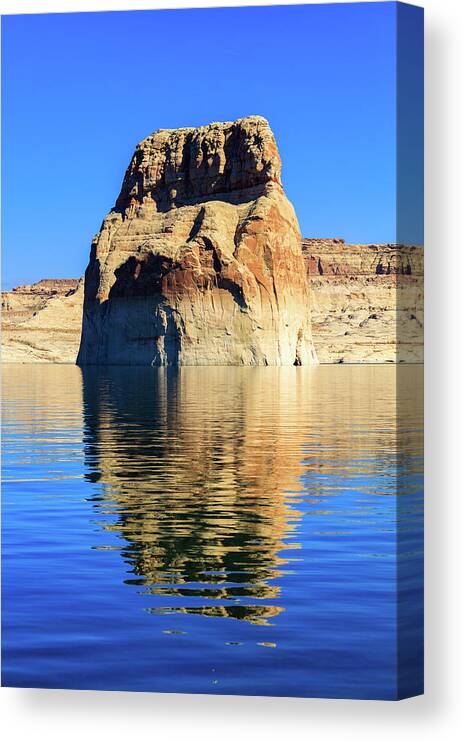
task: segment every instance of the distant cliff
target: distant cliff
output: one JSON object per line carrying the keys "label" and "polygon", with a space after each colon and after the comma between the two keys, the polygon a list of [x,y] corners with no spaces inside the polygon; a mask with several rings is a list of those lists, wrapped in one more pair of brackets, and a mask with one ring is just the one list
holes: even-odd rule
{"label": "distant cliff", "polygon": [[83,281],[76,279],[45,279],[28,286],[20,286],[10,291],[2,292],[2,362],[36,362],[75,363],[80,341],[82,321]]}
{"label": "distant cliff", "polygon": [[307,263],[308,278],[312,291],[312,325],[315,345],[320,363],[403,362],[423,362],[423,248],[419,246],[381,244],[373,245],[351,245],[336,239],[304,239],[303,248]]}
{"label": "distant cliff", "polygon": [[281,162],[273,134],[266,120],[256,115],[233,122],[214,123],[204,127],[157,131],[137,145],[114,208],[104,219],[100,232],[93,241],[86,275],[82,334],[78,364],[183,365],[305,365],[317,362],[311,335],[311,301],[297,218],[280,182]]}

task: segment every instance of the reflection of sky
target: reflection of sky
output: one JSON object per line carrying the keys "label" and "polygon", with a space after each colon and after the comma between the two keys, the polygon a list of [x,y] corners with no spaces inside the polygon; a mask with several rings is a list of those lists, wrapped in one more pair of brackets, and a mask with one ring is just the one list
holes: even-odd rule
{"label": "reflection of sky", "polygon": [[[349,242],[387,242],[396,240],[395,188],[396,106],[396,2],[278,7],[8,16],[3,19],[3,168],[4,281],[9,285],[51,276],[80,276],[84,270],[92,236],[116,198],[124,172],[136,142],[158,128],[197,125],[259,113],[270,120],[284,162],[283,179],[305,236],[342,236]],[[419,8],[400,6],[400,65],[401,135],[399,144],[406,163],[403,192],[408,209],[399,226],[398,237],[410,242],[422,242],[421,207],[416,185],[421,163],[421,103],[419,96],[421,35],[409,19],[422,13]],[[27,259],[21,266],[15,258],[27,244]],[[26,198],[28,219],[23,219]]]}

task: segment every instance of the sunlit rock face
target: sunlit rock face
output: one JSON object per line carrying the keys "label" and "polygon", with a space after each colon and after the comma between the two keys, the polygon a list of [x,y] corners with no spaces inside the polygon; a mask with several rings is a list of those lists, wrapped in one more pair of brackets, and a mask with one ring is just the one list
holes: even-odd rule
{"label": "sunlit rock face", "polygon": [[373,244],[367,245],[347,244],[341,239],[303,239],[303,247],[312,295],[312,325],[315,347],[320,363],[423,363],[423,310],[424,302],[423,279],[423,246],[397,244]]}
{"label": "sunlit rock face", "polygon": [[160,130],[139,143],[126,173],[120,195],[93,242],[86,276],[82,336],[78,364],[118,364],[168,366],[185,365],[304,365],[317,363],[311,335],[311,300],[302,251],[300,232],[294,209],[286,197],[280,180],[281,162],[273,134],[266,120],[255,115],[235,122],[215,123],[195,129]]}
{"label": "sunlit rock face", "polygon": [[10,291],[2,292],[2,363],[75,363],[79,347],[82,322],[82,310],[84,290],[83,279],[44,279],[31,285],[21,285]]}

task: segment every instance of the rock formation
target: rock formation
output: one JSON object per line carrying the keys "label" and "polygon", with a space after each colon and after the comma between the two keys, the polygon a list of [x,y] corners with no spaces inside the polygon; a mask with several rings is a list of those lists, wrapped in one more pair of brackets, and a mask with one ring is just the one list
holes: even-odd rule
{"label": "rock formation", "polygon": [[280,181],[281,163],[272,131],[264,118],[253,116],[230,123],[215,123],[195,129],[160,130],[144,139],[136,148],[114,208],[105,218],[100,231],[93,241],[86,275],[82,336],[77,364],[182,365],[303,365],[317,363],[311,335],[311,302],[297,219]]}
{"label": "rock formation", "polygon": [[316,349],[320,363],[414,363],[423,362],[423,250],[421,246],[383,244],[371,245],[350,245],[341,240],[304,239],[303,244],[312,296],[312,329]]}
{"label": "rock formation", "polygon": [[75,363],[80,343],[84,288],[82,279],[45,279],[31,285],[20,286],[10,291],[2,292],[2,362],[19,363]]}

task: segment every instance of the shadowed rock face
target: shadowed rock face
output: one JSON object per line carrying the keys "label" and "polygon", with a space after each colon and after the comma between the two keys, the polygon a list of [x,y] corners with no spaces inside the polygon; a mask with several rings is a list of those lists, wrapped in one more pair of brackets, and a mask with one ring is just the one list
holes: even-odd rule
{"label": "shadowed rock face", "polygon": [[86,273],[82,336],[78,364],[183,365],[305,365],[317,363],[311,335],[310,292],[302,252],[300,232],[294,210],[285,195],[280,181],[281,163],[273,135],[265,118],[253,116],[230,123],[216,123],[196,129],[160,130],[138,144],[113,210],[108,214],[92,244],[90,260]]}

